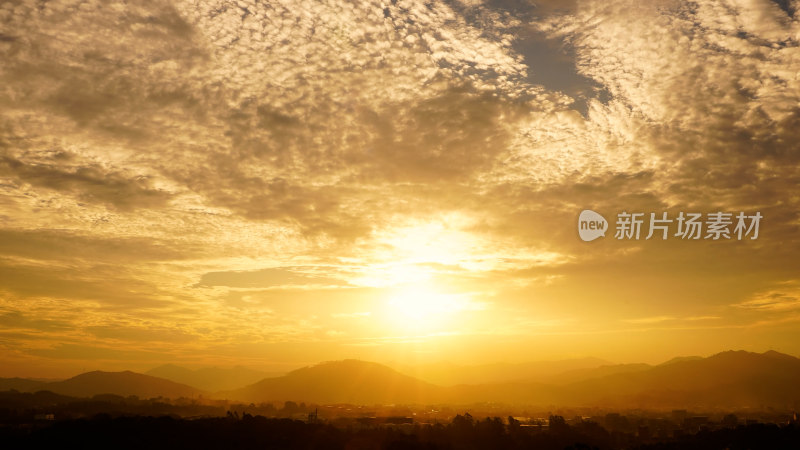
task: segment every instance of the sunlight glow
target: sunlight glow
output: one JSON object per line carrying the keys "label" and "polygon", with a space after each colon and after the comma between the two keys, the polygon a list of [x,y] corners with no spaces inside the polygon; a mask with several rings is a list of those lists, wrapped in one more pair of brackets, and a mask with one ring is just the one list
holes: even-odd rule
{"label": "sunlight glow", "polygon": [[462,294],[444,293],[427,284],[404,287],[395,291],[388,298],[386,306],[387,321],[398,331],[405,332],[437,332],[442,331],[453,323],[459,314],[465,311],[484,309],[484,305],[472,301],[469,294]]}
{"label": "sunlight glow", "polygon": [[572,258],[567,255],[541,248],[522,248],[512,242],[505,242],[496,238],[491,240],[475,230],[477,221],[458,213],[450,213],[435,219],[398,221],[397,226],[373,232],[373,238],[377,245],[362,253],[362,260],[371,261],[357,270],[358,275],[347,280],[351,285],[375,287],[393,287],[414,283],[426,283],[441,280],[443,275],[467,271],[477,273],[501,270],[524,269],[536,266],[553,266],[568,262]]}

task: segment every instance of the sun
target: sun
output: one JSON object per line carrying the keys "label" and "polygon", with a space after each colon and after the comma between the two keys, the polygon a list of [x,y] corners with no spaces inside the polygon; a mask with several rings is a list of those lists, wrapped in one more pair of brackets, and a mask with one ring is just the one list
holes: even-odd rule
{"label": "sun", "polygon": [[389,320],[397,331],[408,332],[421,332],[432,333],[445,331],[462,311],[473,308],[469,298],[463,294],[455,294],[442,292],[426,283],[420,285],[408,286],[396,289],[388,296],[386,312]]}

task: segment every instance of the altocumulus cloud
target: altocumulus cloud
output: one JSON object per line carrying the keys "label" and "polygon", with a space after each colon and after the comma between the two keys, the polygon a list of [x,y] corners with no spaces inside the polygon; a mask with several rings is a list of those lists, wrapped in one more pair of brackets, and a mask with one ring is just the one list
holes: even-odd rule
{"label": "altocumulus cloud", "polygon": [[[475,292],[486,292],[491,279],[509,280],[507,303],[524,308],[524,286],[539,284],[552,297],[577,294],[562,286],[593,271],[629,270],[633,275],[655,265],[692,288],[695,267],[714,264],[706,244],[680,247],[672,241],[654,252],[629,246],[600,246],[586,256],[571,227],[575,213],[588,204],[601,211],[760,210],[768,219],[763,238],[748,247],[720,247],[726,273],[709,270],[711,279],[748,270],[761,275],[757,281],[720,289],[710,303],[672,299],[670,311],[636,311],[631,317],[720,315],[790,277],[796,267],[798,197],[792,193],[800,183],[800,51],[797,1],[739,0],[684,2],[597,1],[533,3],[517,1],[189,1],[120,3],[65,1],[7,1],[0,6],[0,207],[1,271],[14,279],[0,286],[4,326],[24,332],[37,327],[75,349],[84,340],[113,334],[138,353],[149,339],[228,350],[233,343],[317,339],[326,325],[297,311],[248,311],[246,301],[233,308],[227,299],[243,288],[293,285],[312,278],[345,290],[352,279],[391,259],[392,247],[378,239],[382,232],[415,220],[468,217],[462,231],[498,245],[446,270],[465,274]],[[589,83],[578,90],[540,83],[547,63],[524,49],[533,34],[570,56],[574,79]],[[19,354],[49,354],[46,345],[21,338],[8,345]],[[296,275],[292,268],[314,266],[314,277]],[[143,333],[135,319],[147,320],[158,333]],[[58,322],[35,322],[30,314],[58,316]],[[538,263],[540,254],[554,255],[559,264]],[[302,297],[309,305],[321,304],[323,295]],[[83,315],[63,313],[78,304]],[[665,293],[653,305],[667,307]]]}

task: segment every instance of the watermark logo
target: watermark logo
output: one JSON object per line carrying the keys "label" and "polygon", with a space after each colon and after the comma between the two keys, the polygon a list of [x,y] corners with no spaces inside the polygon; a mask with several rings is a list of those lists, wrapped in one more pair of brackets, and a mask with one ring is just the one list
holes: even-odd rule
{"label": "watermark logo", "polygon": [[608,223],[604,217],[598,213],[591,210],[584,210],[579,214],[578,225],[578,231],[581,239],[586,242],[595,240],[600,237],[604,237],[608,227]]}
{"label": "watermark logo", "polygon": [[[753,240],[758,239],[760,224],[763,217],[760,212],[749,215],[742,212],[737,213],[717,212],[705,214],[679,212],[676,217],[670,217],[667,212],[646,214],[639,212],[630,213],[623,210],[616,218],[614,238],[618,240],[648,240],[652,238],[665,240],[671,237],[686,240],[698,240],[702,239],[717,240],[742,240],[746,238]],[[579,214],[578,229],[581,240],[588,242],[604,236],[609,224],[602,215],[590,210],[584,210]]]}

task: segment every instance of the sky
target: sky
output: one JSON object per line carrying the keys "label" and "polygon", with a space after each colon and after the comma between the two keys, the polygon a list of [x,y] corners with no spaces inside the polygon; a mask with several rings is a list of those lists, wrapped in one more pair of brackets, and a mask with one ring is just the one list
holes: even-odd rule
{"label": "sky", "polygon": [[[192,367],[241,365],[266,370],[287,370],[321,361],[354,358],[393,364],[523,362],[592,356],[615,362],[660,362],[679,355],[707,355],[729,349],[800,353],[800,7],[797,0],[603,1],[450,0],[32,1],[11,0],[0,3],[0,376],[62,377],[88,370],[144,370],[168,362]],[[736,214],[761,215],[758,236],[687,239],[676,235],[679,213],[699,213],[702,221],[717,212]],[[615,237],[620,213],[667,214],[672,228],[647,240],[648,220],[639,239]],[[587,243],[579,237],[578,218],[583,209],[598,212],[609,222],[605,236]]]}

